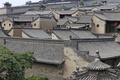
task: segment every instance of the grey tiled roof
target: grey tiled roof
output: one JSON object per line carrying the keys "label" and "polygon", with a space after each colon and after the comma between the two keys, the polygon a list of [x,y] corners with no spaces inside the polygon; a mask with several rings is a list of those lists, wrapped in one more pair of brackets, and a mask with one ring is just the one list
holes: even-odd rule
{"label": "grey tiled roof", "polygon": [[66,25],[64,24],[68,22],[68,20],[66,19],[59,19],[57,23],[57,25]]}
{"label": "grey tiled roof", "polygon": [[92,20],[93,16],[91,15],[85,15],[81,16],[77,23],[83,23],[87,24],[88,23],[92,23]]}
{"label": "grey tiled roof", "polygon": [[52,11],[28,11],[23,15],[34,15],[38,14],[43,15],[47,15],[52,14]]}
{"label": "grey tiled roof", "polygon": [[64,14],[62,15],[67,14],[73,14],[77,11],[75,10],[60,10],[62,11],[58,10],[60,11],[54,11],[59,14]]}
{"label": "grey tiled roof", "polygon": [[[83,28],[83,27],[86,27],[86,25],[85,24],[77,24],[77,23],[73,23],[73,24],[66,24],[67,26],[70,26],[74,28],[74,26],[78,26],[77,28]],[[76,28],[76,27],[75,28]]]}
{"label": "grey tiled roof", "polygon": [[17,26],[13,26],[12,29],[19,29],[28,28],[32,28],[32,26],[30,25],[25,25],[27,26],[23,25],[15,25]]}
{"label": "grey tiled roof", "polygon": [[98,38],[113,38],[114,36],[115,35],[109,34],[93,34]]}
{"label": "grey tiled roof", "polygon": [[79,9],[79,10],[83,10],[90,11],[94,8],[96,7],[82,7],[80,8]]}
{"label": "grey tiled roof", "polygon": [[69,30],[65,30],[64,29],[60,30],[53,30],[53,33],[56,35],[58,35],[56,36],[62,40],[70,40],[70,35],[72,38],[76,38],[78,37]]}
{"label": "grey tiled roof", "polygon": [[68,80],[120,80],[116,77],[117,75],[107,70],[103,70],[97,71],[99,70],[95,71],[97,70],[86,70],[88,71],[85,70],[83,71],[76,71],[73,73],[73,77],[72,77]]}
{"label": "grey tiled roof", "polygon": [[104,5],[96,8],[100,9],[113,9],[117,8],[117,5],[112,5],[108,4],[106,5]]}
{"label": "grey tiled roof", "polygon": [[[17,52],[24,52],[29,51],[34,52],[34,55],[33,56],[37,62],[51,64],[56,64],[54,65],[62,64],[64,60],[64,46],[61,41],[55,41],[47,40],[31,39],[14,38],[6,38],[6,43],[8,44],[4,45],[9,48],[11,50]],[[4,39],[0,38],[0,42],[1,42],[0,44],[3,44],[2,41]]]}
{"label": "grey tiled roof", "polygon": [[95,15],[100,18],[104,20],[115,21],[120,21],[120,17],[118,16],[120,16],[120,12],[105,12],[102,14],[97,14],[99,13],[95,14]]}
{"label": "grey tiled roof", "polygon": [[86,66],[86,69],[91,70],[100,70],[98,71],[102,70],[105,70],[110,69],[111,66],[108,65],[102,62],[98,59],[96,59],[96,60],[90,63]]}
{"label": "grey tiled roof", "polygon": [[86,39],[91,38],[92,39],[97,37],[93,35],[90,31],[86,30],[81,30],[69,29],[71,30],[67,29],[60,29],[58,30],[54,30],[53,32],[56,36],[57,34],[57,37],[63,40],[70,40],[70,35],[72,38],[73,39]]}
{"label": "grey tiled roof", "polygon": [[69,10],[79,10],[79,8],[78,7],[74,7]]}
{"label": "grey tiled roof", "polygon": [[105,15],[99,14],[95,13],[97,14],[94,15],[101,19],[106,20],[108,19],[104,16]]}
{"label": "grey tiled roof", "polygon": [[110,69],[110,66],[102,62],[98,59],[96,60],[95,61],[90,63],[90,64],[87,65],[86,70],[82,71],[80,71],[78,67],[78,69],[75,69],[77,70],[73,72],[73,76],[68,80],[120,80],[117,78],[117,74],[115,73],[113,73],[107,69]]}
{"label": "grey tiled roof", "polygon": [[75,17],[67,16],[64,18],[72,22],[77,22],[79,20]]}
{"label": "grey tiled roof", "polygon": [[120,57],[120,53],[119,55],[120,49],[120,45],[117,43],[113,41],[85,41],[87,42],[82,41],[84,42],[79,42],[79,51],[88,51],[90,56],[96,56],[95,50],[96,52],[96,50],[100,51],[100,55],[101,59],[109,59],[117,57]]}
{"label": "grey tiled roof", "polygon": [[98,38],[89,31],[87,30],[71,30],[74,34],[78,36],[79,38],[83,39],[87,38],[85,39],[90,38],[92,39],[93,38]]}
{"label": "grey tiled roof", "polygon": [[5,21],[3,20],[7,18],[7,16],[6,15],[0,15],[0,22]]}
{"label": "grey tiled roof", "polygon": [[114,13],[104,13],[105,17],[109,20],[120,20],[119,15],[120,17],[120,12],[116,13],[112,12]]}
{"label": "grey tiled roof", "polygon": [[3,31],[0,26],[0,37],[7,37],[7,36]]}
{"label": "grey tiled roof", "polygon": [[[20,22],[31,22],[40,16],[36,15],[13,15],[15,16],[10,16],[2,17],[0,18],[3,22],[4,21],[7,19],[11,20],[9,21]],[[3,20],[3,18],[4,18],[4,19]]]}
{"label": "grey tiled roof", "polygon": [[23,32],[30,37],[33,38],[46,39],[51,39],[51,36],[47,34],[47,33],[42,30],[36,29],[22,29]]}
{"label": "grey tiled roof", "polygon": [[70,8],[78,6],[77,5],[77,3],[72,1],[73,2],[67,3],[57,4],[53,3],[55,4],[46,4],[46,9],[57,8],[57,9],[61,9],[63,4],[64,6],[65,4],[65,8]]}
{"label": "grey tiled roof", "polygon": [[37,5],[41,5],[42,3],[42,1],[34,2],[29,1],[25,3],[27,4],[25,5],[31,5],[29,6]]}
{"label": "grey tiled roof", "polygon": [[16,17],[15,17],[11,20],[18,22],[31,22],[40,16],[36,15],[35,16],[29,15],[21,15]]}
{"label": "grey tiled roof", "polygon": [[31,9],[34,10],[40,10],[40,9],[42,5],[33,5],[31,6],[27,5],[24,5],[20,6],[15,6],[8,8],[8,14],[17,14],[15,13],[20,14],[22,14]]}
{"label": "grey tiled roof", "polygon": [[96,73],[92,73],[88,72],[87,75],[81,76],[79,80],[99,80],[97,79],[102,80],[116,80],[118,79],[114,76],[110,74],[112,73],[108,72],[105,72],[101,73],[103,72],[98,72],[98,76],[97,73],[96,71]]}

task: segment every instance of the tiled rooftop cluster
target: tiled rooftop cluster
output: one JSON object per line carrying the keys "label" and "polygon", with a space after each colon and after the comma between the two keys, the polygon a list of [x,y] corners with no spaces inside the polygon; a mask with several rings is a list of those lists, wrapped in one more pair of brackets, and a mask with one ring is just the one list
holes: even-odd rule
{"label": "tiled rooftop cluster", "polygon": [[[53,71],[54,74],[59,74],[65,77],[65,75],[69,75],[70,79],[68,80],[120,80],[120,44],[116,43],[120,41],[120,4],[118,3],[108,3],[105,1],[94,3],[92,2],[93,5],[88,5],[87,6],[88,2],[83,5],[78,5],[79,2],[75,0],[71,0],[71,1],[54,2],[50,1],[50,3],[45,1],[34,2],[28,1],[25,5],[19,6],[13,6],[12,7],[10,3],[5,3],[4,8],[0,8],[0,45],[4,45],[5,46],[11,50],[17,52],[23,52],[30,51],[34,53],[33,57],[35,58],[35,62],[47,66],[46,70],[52,71],[49,66],[50,65],[56,67],[58,68],[56,69],[55,69],[57,73],[54,73],[54,70]],[[72,71],[73,69],[74,71],[71,78],[69,74],[64,72],[68,72]],[[88,65],[83,68],[80,66],[86,64],[83,62],[89,63]],[[97,54],[97,59],[95,51],[97,50],[101,53]],[[51,74],[52,73],[44,73],[45,75],[44,76]],[[75,66],[80,68],[76,68],[76,72],[74,69]],[[57,76],[53,77],[57,80]],[[42,72],[39,72],[42,76]],[[80,60],[82,61],[77,61]]]}
{"label": "tiled rooftop cluster", "polygon": [[63,63],[64,61],[64,54],[62,53],[64,53],[63,49],[64,51],[64,46],[61,41],[55,41],[47,40],[31,39],[14,38],[2,38],[1,36],[0,40],[0,44],[3,45],[5,45],[7,47],[11,50],[17,52],[24,52],[29,51],[34,52],[34,55],[33,55],[36,60],[36,62],[51,64],[53,64],[58,65]]}
{"label": "tiled rooftop cluster", "polygon": [[65,40],[76,39],[85,39],[89,38],[92,39],[97,38],[97,37],[93,35],[90,31],[86,30],[76,29],[57,29],[53,30],[53,33],[58,36],[61,40]]}
{"label": "tiled rooftop cluster", "polygon": [[[114,73],[108,69],[112,68],[111,67],[110,65],[103,63],[100,59],[100,57],[98,57],[94,60],[96,61],[94,61],[85,66],[83,71],[80,71],[79,68],[76,68],[76,71],[74,71],[72,77],[71,76],[69,80],[95,80],[99,79],[100,80],[119,80],[119,71],[114,70],[117,72],[115,73]],[[118,65],[119,67],[119,64]]]}

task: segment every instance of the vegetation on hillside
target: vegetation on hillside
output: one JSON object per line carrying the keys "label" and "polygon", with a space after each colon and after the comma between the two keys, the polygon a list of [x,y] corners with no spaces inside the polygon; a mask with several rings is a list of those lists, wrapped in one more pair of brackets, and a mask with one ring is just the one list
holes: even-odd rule
{"label": "vegetation on hillside", "polygon": [[82,6],[84,5],[84,0],[80,0],[80,4],[79,2],[80,6]]}
{"label": "vegetation on hillside", "polygon": [[34,76],[32,76],[26,79],[27,80],[48,80],[48,78],[44,77]]}
{"label": "vegetation on hillside", "polygon": [[[0,80],[26,80],[26,79],[25,78],[25,70],[32,67],[33,61],[34,63],[33,53],[31,52],[17,53],[13,51],[10,51],[9,49],[4,46],[0,46]],[[47,78],[41,77],[31,77],[27,79],[28,80],[48,80]]]}

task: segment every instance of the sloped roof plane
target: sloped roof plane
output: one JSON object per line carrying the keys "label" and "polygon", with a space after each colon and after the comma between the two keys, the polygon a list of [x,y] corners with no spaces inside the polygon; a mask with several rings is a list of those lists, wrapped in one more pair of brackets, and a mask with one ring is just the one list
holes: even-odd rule
{"label": "sloped roof plane", "polygon": [[89,31],[87,30],[71,30],[74,34],[78,36],[79,38],[83,39],[87,38],[85,39],[89,38],[93,39],[94,38],[98,38]]}
{"label": "sloped roof plane", "polygon": [[73,14],[77,12],[76,10],[65,10],[59,11],[61,10],[57,11],[54,11],[58,14],[64,14],[62,15],[67,14]]}
{"label": "sloped roof plane", "polygon": [[42,30],[38,29],[22,29],[23,32],[30,37],[33,38],[46,39],[51,39],[51,36],[47,34],[47,33]]}
{"label": "sloped roof plane", "polygon": [[119,54],[120,50],[120,45],[117,43],[113,41],[84,41],[86,42],[82,41],[84,42],[79,42],[79,51],[88,51],[90,56],[96,56],[95,50],[96,52],[96,50],[100,51],[100,55],[101,59],[109,59],[117,57],[120,57],[120,52]]}
{"label": "sloped roof plane", "polygon": [[120,12],[105,12],[101,14],[99,13],[95,13],[95,17],[96,16],[101,19],[103,20],[114,21],[120,21],[120,17],[118,16],[120,16]]}
{"label": "sloped roof plane", "polygon": [[93,35],[90,31],[86,30],[81,30],[77,29],[79,30],[73,29],[55,29],[57,30],[53,30],[53,33],[59,38],[63,40],[70,40],[70,36],[72,39],[92,39],[97,38],[97,37]]}
{"label": "sloped roof plane", "polygon": [[[34,52],[33,58],[34,57],[36,61],[37,62],[51,64],[58,65],[63,63],[64,61],[64,45],[59,41],[44,40],[36,39],[30,39],[14,38],[9,38],[7,39],[7,38],[5,39],[7,44],[5,45],[3,46],[5,46],[9,49],[16,52],[20,52],[20,53],[28,51],[33,52]],[[1,37],[0,41],[3,40]],[[3,45],[1,42],[0,44]]]}
{"label": "sloped roof plane", "polygon": [[66,19],[59,19],[57,23],[57,25],[64,25],[69,21]]}

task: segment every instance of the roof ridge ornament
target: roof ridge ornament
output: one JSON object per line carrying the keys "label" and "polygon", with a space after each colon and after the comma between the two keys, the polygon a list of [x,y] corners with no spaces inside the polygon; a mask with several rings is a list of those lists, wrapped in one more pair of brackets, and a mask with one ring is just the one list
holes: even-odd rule
{"label": "roof ridge ornament", "polygon": [[88,64],[85,68],[89,70],[97,71],[101,71],[109,69],[111,66],[107,64],[102,62],[100,58],[99,51],[98,50],[96,51],[97,57],[98,58],[94,59],[96,60]]}
{"label": "roof ridge ornament", "polygon": [[95,61],[97,61],[101,59],[99,52],[99,50],[96,50],[96,57]]}

